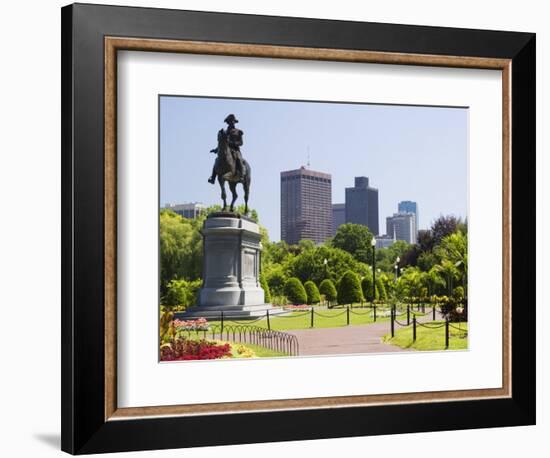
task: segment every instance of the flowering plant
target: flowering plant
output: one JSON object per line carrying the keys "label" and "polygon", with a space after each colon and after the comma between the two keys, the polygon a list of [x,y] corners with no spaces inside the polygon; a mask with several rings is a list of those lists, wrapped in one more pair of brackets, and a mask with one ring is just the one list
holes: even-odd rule
{"label": "flowering plant", "polygon": [[312,307],[310,305],[304,304],[293,305],[289,304],[284,306],[284,309],[295,310],[308,310]]}
{"label": "flowering plant", "polygon": [[232,357],[231,351],[231,347],[229,343],[221,344],[204,340],[199,341],[183,339],[177,339],[171,343],[162,345],[160,349],[160,357],[161,361],[201,360],[228,358]]}
{"label": "flowering plant", "polygon": [[174,327],[178,330],[208,330],[209,326],[208,321],[204,318],[199,318],[195,320],[182,320],[176,319],[173,321]]}

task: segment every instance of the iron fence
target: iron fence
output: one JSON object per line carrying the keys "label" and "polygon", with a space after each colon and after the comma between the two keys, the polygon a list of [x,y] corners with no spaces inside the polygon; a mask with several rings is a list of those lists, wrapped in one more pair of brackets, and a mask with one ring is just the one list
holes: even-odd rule
{"label": "iron fence", "polygon": [[257,345],[271,350],[277,352],[286,354],[290,356],[299,356],[299,345],[297,337],[294,335],[280,331],[272,330],[256,326],[236,324],[238,325],[222,325],[210,325],[208,329],[200,330],[185,330],[181,332],[188,336],[194,335],[205,339],[209,338],[237,343]]}

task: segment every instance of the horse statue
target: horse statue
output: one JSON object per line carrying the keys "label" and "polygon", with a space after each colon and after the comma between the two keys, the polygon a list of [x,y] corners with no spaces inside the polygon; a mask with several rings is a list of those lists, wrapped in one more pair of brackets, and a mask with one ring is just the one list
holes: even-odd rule
{"label": "horse statue", "polygon": [[217,175],[217,179],[221,189],[221,197],[223,201],[223,211],[227,210],[227,197],[225,187],[225,182],[229,182],[229,187],[232,194],[232,198],[229,210],[233,213],[235,202],[238,196],[236,189],[237,184],[241,183],[244,190],[245,210],[245,214],[248,214],[248,202],[251,179],[251,170],[250,166],[246,160],[242,159],[242,173],[238,173],[237,168],[237,160],[234,155],[228,142],[228,136],[222,128],[218,133],[218,146],[216,150],[217,156],[214,167],[214,171]]}

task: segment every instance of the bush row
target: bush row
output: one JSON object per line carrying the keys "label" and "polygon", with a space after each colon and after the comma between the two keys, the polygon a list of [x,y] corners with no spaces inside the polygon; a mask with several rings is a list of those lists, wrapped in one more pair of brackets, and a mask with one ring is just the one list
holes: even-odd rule
{"label": "bush row", "polygon": [[[360,278],[354,271],[347,271],[335,285],[333,281],[329,279],[324,279],[318,287],[313,281],[309,280],[302,284],[301,280],[296,277],[289,278],[284,284],[284,294],[289,302],[293,304],[314,304],[319,303],[321,299],[321,295],[330,303],[336,301],[340,304],[348,304],[361,302],[373,299],[373,293],[372,278],[366,276],[362,282]],[[375,291],[374,300],[387,301],[387,294],[383,283],[378,277],[375,281]]]}

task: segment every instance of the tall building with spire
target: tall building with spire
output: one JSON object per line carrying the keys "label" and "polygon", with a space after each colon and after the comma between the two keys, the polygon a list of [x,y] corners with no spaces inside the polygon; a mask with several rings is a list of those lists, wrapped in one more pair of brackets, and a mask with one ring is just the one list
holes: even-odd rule
{"label": "tall building with spire", "polygon": [[394,213],[393,216],[386,217],[386,230],[387,236],[392,238],[395,240],[402,240],[408,243],[412,244],[416,243],[416,234],[415,230],[416,226],[414,213]]}
{"label": "tall building with spire", "polygon": [[291,244],[295,244],[304,239],[311,240],[318,244],[323,243],[332,236],[332,179],[330,174],[311,170],[303,166],[299,169],[281,172],[281,240]]}
{"label": "tall building with spire", "polygon": [[417,234],[419,229],[419,215],[418,206],[417,202],[411,201],[402,201],[398,203],[398,213],[413,213],[415,216],[415,234]]}

